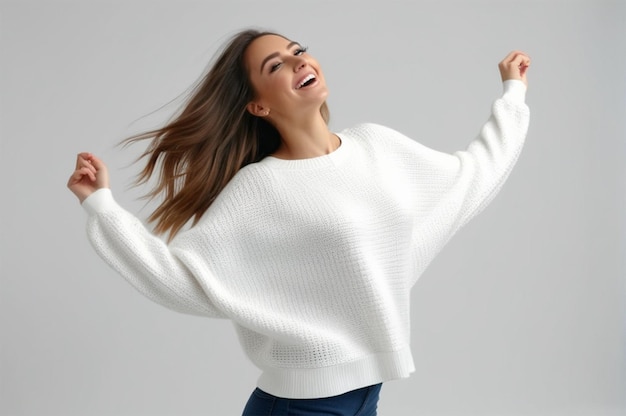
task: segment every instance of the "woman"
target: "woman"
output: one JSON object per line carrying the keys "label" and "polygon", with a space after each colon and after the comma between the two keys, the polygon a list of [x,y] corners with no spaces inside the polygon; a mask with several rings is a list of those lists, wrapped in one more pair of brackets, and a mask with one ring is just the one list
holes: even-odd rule
{"label": "woman", "polygon": [[[151,216],[158,232],[170,232],[169,245],[151,234],[136,218],[121,208],[112,198],[105,164],[91,153],[81,153],[67,186],[77,195],[88,214],[88,235],[96,251],[143,294],[167,307],[186,313],[232,319],[246,354],[263,371],[243,415],[327,414],[329,408],[341,415],[375,415],[381,382],[407,377],[414,369],[409,343],[409,296],[412,285],[449,238],[488,203],[508,176],[522,148],[528,125],[528,109],[524,103],[529,56],[513,51],[499,65],[505,92],[494,104],[492,114],[479,135],[464,151],[449,155],[426,148],[391,129],[368,123],[334,133],[328,129],[327,87],[319,64],[298,43],[276,34],[246,31],[234,36],[176,119],[163,128],[129,140],[152,138],[141,180],[146,180],[158,169],[160,177],[152,195],[164,194],[163,201]],[[190,219],[194,225],[182,230]]]}

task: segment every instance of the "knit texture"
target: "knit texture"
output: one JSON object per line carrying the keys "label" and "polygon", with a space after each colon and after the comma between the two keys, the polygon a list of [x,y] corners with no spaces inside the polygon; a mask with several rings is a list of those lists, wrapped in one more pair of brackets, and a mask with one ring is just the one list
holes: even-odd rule
{"label": "knit texture", "polygon": [[451,155],[429,149],[391,129],[373,124],[363,124],[340,132],[341,146],[329,155],[304,160],[286,160],[270,157],[241,169],[217,198],[196,226],[180,234],[168,245],[155,236],[138,220],[115,202],[109,189],[98,190],[82,203],[88,213],[88,236],[98,254],[148,298],[179,312],[232,319],[247,356],[263,371],[257,386],[273,395],[291,398],[328,397],[361,387],[408,376],[414,369],[409,344],[409,303],[411,286],[454,233],[483,208],[501,187],[517,159],[526,135],[530,112],[524,103],[525,85],[519,81],[505,81],[503,96],[494,103],[491,116],[469,148]]}

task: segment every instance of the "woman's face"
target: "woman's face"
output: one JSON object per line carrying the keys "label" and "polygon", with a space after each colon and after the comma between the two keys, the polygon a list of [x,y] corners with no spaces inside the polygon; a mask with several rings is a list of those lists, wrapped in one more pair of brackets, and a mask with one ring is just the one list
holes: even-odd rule
{"label": "woman's face", "polygon": [[265,117],[277,121],[281,119],[289,120],[304,115],[308,112],[319,111],[321,105],[325,102],[328,92],[319,63],[299,44],[277,35],[264,35],[254,40],[247,49],[244,57],[250,80],[257,96],[248,106],[248,111],[254,115]]}

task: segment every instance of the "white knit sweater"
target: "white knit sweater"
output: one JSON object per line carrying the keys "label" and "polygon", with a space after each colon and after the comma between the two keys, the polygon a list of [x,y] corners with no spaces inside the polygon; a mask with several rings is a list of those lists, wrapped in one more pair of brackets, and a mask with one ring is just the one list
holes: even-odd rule
{"label": "white knit sweater", "polygon": [[180,312],[232,319],[246,354],[263,371],[257,386],[274,395],[291,398],[308,398],[332,396],[364,386],[408,376],[414,369],[409,343],[409,291],[422,272],[451,236],[490,201],[510,172],[523,146],[530,114],[524,102],[525,86],[519,81],[505,81],[503,97],[495,101],[490,118],[468,149],[451,155],[431,150],[391,129],[372,124],[359,125],[339,133],[341,146],[330,154],[315,158],[290,161],[269,157],[243,168],[229,183],[196,226],[178,235],[169,245],[151,234],[142,223],[115,202],[109,189],[98,190],[82,203],[88,214],[88,236],[98,254],[148,298]]}

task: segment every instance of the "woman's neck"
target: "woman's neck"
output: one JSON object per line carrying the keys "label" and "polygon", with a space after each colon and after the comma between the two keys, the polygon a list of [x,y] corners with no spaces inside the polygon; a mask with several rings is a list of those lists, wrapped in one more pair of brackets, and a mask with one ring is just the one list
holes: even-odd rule
{"label": "woman's neck", "polygon": [[280,146],[272,156],[283,159],[293,160],[317,157],[329,154],[338,148],[340,144],[339,138],[329,130],[327,125],[321,116],[298,123],[290,123],[284,126],[278,126],[277,128],[281,135],[282,139]]}

